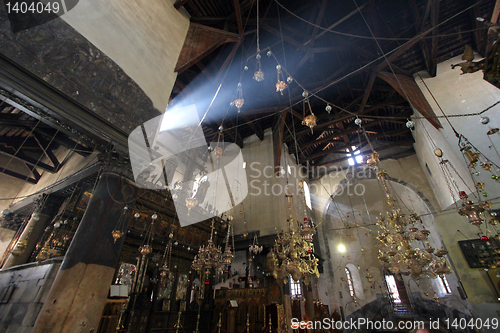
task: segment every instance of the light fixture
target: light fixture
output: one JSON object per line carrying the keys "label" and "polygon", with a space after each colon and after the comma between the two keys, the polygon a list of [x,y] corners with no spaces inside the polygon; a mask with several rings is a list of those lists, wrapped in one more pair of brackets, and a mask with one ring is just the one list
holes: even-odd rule
{"label": "light fixture", "polygon": [[[309,234],[314,235],[316,232],[314,228],[310,229],[312,225],[307,219],[307,223],[301,224],[297,223],[293,215],[293,196],[288,193],[284,195],[288,205],[288,217],[287,222],[288,226],[288,230],[280,233],[278,233],[273,250],[268,255],[267,261],[272,273],[273,278],[282,280],[286,285],[290,276],[296,281],[302,280],[305,284],[309,283],[312,276],[319,277],[318,264],[318,260],[314,254],[314,246],[312,241],[312,237],[308,237]],[[303,233],[304,229],[307,232]]]}
{"label": "light fixture", "polygon": [[128,211],[128,206],[125,206],[122,213],[119,218],[114,230],[111,231],[114,242],[115,244],[117,240],[123,236],[125,232],[125,228],[126,214]]}
{"label": "light fixture", "polygon": [[231,250],[230,245],[226,243],[226,249],[223,253],[220,247],[216,246],[213,241],[214,229],[215,229],[214,225],[215,221],[212,219],[211,230],[211,234],[207,244],[200,247],[198,253],[195,257],[192,263],[192,268],[201,274],[204,273],[208,276],[212,269],[218,272],[222,272],[227,269],[230,264],[233,257]]}
{"label": "light fixture", "polygon": [[283,91],[289,86],[285,83],[280,63],[276,67],[277,71],[277,75],[276,92],[280,92],[282,96],[283,95]]}
{"label": "light fixture", "polygon": [[342,244],[341,243],[338,247],[339,252],[344,253],[346,251],[346,247]]}
{"label": "light fixture", "polygon": [[244,101],[242,91],[242,86],[241,82],[236,86],[238,87],[237,90],[236,99],[231,103],[238,109],[238,113],[240,113],[241,109],[241,108],[244,104]]}
{"label": "light fixture", "polygon": [[258,82],[260,82],[264,80],[264,73],[262,70],[260,50],[260,32],[259,11],[259,0],[257,0],[257,50],[256,59],[257,61],[256,66],[256,70],[254,74],[253,79],[257,81]]}
{"label": "light fixture", "polygon": [[254,235],[253,244],[249,246],[249,252],[254,255],[261,253],[263,250],[263,246],[259,246],[258,243],[257,234]]}
{"label": "light fixture", "polygon": [[[305,97],[303,101],[303,118],[302,125],[304,125],[310,128],[311,129],[311,133],[313,133],[313,129],[317,124],[317,118],[312,111],[312,110],[308,97],[308,93],[304,91],[303,96]],[[310,114],[306,116],[306,110],[307,108]]]}

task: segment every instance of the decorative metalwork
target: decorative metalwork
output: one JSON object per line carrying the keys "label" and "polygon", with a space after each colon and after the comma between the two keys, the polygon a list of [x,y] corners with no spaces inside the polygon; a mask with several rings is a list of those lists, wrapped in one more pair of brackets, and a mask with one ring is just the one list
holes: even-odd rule
{"label": "decorative metalwork", "polygon": [[255,255],[261,253],[263,250],[263,246],[259,246],[258,243],[257,235],[256,234],[254,235],[253,244],[249,246],[249,252],[253,255]]}
{"label": "decorative metalwork", "polygon": [[114,244],[120,238],[124,235],[125,231],[126,214],[128,211],[128,206],[125,206],[121,215],[114,229],[111,233],[114,240]]}
{"label": "decorative metalwork", "polygon": [[289,275],[296,281],[302,280],[305,284],[309,283],[312,276],[319,277],[318,264],[318,260],[314,254],[314,246],[312,242],[312,237],[316,232],[312,224],[308,219],[302,224],[297,223],[293,216],[293,196],[287,193],[285,196],[288,206],[288,231],[278,233],[273,250],[268,255],[268,265],[271,270],[272,276],[276,279],[282,279],[284,283],[288,283]]}
{"label": "decorative metalwork", "polygon": [[208,276],[213,268],[217,272],[222,272],[227,269],[231,262],[233,256],[230,245],[226,243],[226,248],[224,252],[222,252],[221,248],[215,245],[213,240],[214,228],[214,220],[212,220],[210,240],[209,238],[207,245],[203,245],[199,250],[192,263],[192,269],[193,269],[201,273],[205,273]]}
{"label": "decorative metalwork", "polygon": [[238,110],[238,114],[239,112],[240,114],[241,108],[244,104],[244,101],[242,91],[242,87],[241,83],[238,83],[238,87],[237,91],[236,98],[232,103]]}
{"label": "decorative metalwork", "polygon": [[153,250],[151,243],[153,233],[154,223],[158,217],[156,213],[154,213],[151,217],[151,223],[146,229],[146,231],[142,245],[139,248],[139,252],[144,256],[150,254]]}
{"label": "decorative metalwork", "polygon": [[[303,95],[305,98],[303,102],[303,118],[302,125],[304,125],[310,128],[312,133],[313,132],[313,128],[317,125],[317,118],[312,111],[312,110],[308,97],[308,93],[304,91]],[[310,113],[310,115],[306,116],[306,107]]]}
{"label": "decorative metalwork", "polygon": [[386,213],[378,218],[376,223],[380,228],[377,239],[382,243],[385,249],[379,251],[378,259],[381,260],[390,271],[395,274],[411,275],[415,278],[419,278],[423,275],[433,278],[440,277],[451,272],[445,257],[448,252],[443,249],[436,251],[430,244],[428,237],[431,232],[425,228],[420,217],[415,213],[411,211],[409,215],[404,214],[399,206],[398,200],[390,192],[387,177],[387,173],[380,169],[378,173],[378,178],[384,189],[386,202],[388,209]]}
{"label": "decorative metalwork", "polygon": [[284,77],[281,69],[281,65],[278,64],[276,67],[277,71],[277,75],[276,92],[280,92],[282,96],[283,94],[283,92],[288,86],[284,79]]}

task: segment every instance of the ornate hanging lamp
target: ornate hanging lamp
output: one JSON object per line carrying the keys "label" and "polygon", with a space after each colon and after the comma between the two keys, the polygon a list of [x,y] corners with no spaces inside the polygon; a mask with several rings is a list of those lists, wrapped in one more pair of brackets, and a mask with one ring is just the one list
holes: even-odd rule
{"label": "ornate hanging lamp", "polygon": [[151,222],[146,229],[146,231],[142,245],[139,248],[139,252],[144,256],[150,254],[153,250],[151,243],[154,228],[154,224],[158,217],[156,213],[154,213],[151,217]]}
{"label": "ornate hanging lamp", "polygon": [[[295,281],[303,280],[305,284],[309,283],[312,276],[319,277],[318,264],[318,259],[314,254],[314,245],[310,239],[304,236],[310,233],[314,235],[315,231],[309,231],[311,224],[300,224],[295,220],[293,210],[293,195],[286,193],[285,198],[288,206],[287,231],[279,232],[273,249],[268,255],[267,264],[271,271],[272,276],[276,279],[281,279],[284,283],[288,283],[288,279],[290,275]],[[300,230],[308,230],[304,235]]]}
{"label": "ornate hanging lamp", "polygon": [[244,104],[244,100],[242,92],[242,85],[240,81],[237,86],[237,92],[236,97],[231,104],[235,106],[238,110],[238,114],[239,112],[240,114],[241,108]]}
{"label": "ornate hanging lamp", "polygon": [[211,234],[207,244],[200,247],[198,253],[195,257],[192,263],[192,269],[193,269],[201,274],[204,273],[207,277],[213,269],[218,273],[223,271],[227,269],[230,263],[229,256],[227,256],[225,251],[223,256],[221,248],[215,245],[213,240],[214,228],[214,220],[212,220],[211,229]]}
{"label": "ornate hanging lamp", "polygon": [[[302,95],[304,97],[303,104],[303,118],[302,125],[304,125],[310,128],[311,129],[311,133],[313,133],[313,129],[317,124],[317,118],[312,111],[312,109],[308,98],[309,94],[307,91],[304,91]],[[310,114],[306,116],[306,110],[307,108]]]}
{"label": "ornate hanging lamp", "polygon": [[257,62],[256,63],[256,70],[254,74],[253,79],[257,81],[258,82],[260,82],[264,80],[264,73],[262,70],[260,48],[260,32],[259,11],[259,0],[257,0],[257,51],[256,58]]}
{"label": "ornate hanging lamp", "polygon": [[282,96],[283,95],[283,91],[288,87],[287,83],[284,81],[284,77],[282,71],[281,65],[279,63],[276,67],[277,71],[277,75],[276,92],[280,92]]}
{"label": "ornate hanging lamp", "polygon": [[128,210],[128,206],[125,206],[121,215],[114,229],[111,233],[114,240],[114,244],[120,238],[124,235],[125,231],[125,227],[126,217]]}

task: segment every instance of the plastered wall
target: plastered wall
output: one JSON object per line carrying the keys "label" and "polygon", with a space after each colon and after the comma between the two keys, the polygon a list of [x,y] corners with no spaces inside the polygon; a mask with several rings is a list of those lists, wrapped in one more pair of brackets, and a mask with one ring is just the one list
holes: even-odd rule
{"label": "plastered wall", "polygon": [[162,112],[166,109],[171,91],[176,79],[175,67],[189,27],[189,19],[183,10],[176,10],[173,5],[174,0],[161,1],[145,0],[122,1],[118,0],[80,0],[74,8],[61,18],[70,25],[115,62],[137,83],[152,100],[155,107]]}

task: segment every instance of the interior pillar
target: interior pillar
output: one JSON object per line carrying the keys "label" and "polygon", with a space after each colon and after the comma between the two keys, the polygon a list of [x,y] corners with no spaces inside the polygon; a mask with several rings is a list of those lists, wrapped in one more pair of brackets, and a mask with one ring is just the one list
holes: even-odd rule
{"label": "interior pillar", "polygon": [[[104,172],[101,176],[83,217],[66,254],[46,300],[36,321],[32,332],[37,333],[47,332],[60,333],[64,332],[85,333],[91,332],[97,329],[119,258],[124,239],[124,237],[119,238],[115,243],[111,233],[124,210],[125,202],[130,208],[134,205],[137,194],[137,188],[113,173]],[[124,229],[126,231],[132,209],[128,209]]]}
{"label": "interior pillar", "polygon": [[53,196],[47,196],[49,197],[42,198],[38,204],[42,206],[34,212],[20,236],[17,242],[26,241],[26,245],[24,251],[19,254],[10,253],[5,263],[2,268],[5,269],[15,266],[25,264],[29,259],[48,222],[52,217],[53,213],[57,209],[61,202]]}

